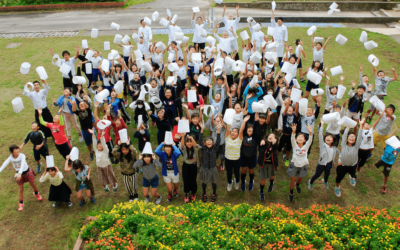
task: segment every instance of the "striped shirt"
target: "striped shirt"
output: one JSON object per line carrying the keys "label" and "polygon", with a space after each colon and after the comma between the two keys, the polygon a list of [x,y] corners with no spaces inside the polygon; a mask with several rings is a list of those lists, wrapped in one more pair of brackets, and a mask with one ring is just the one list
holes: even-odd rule
{"label": "striped shirt", "polygon": [[232,136],[229,136],[225,138],[225,157],[230,160],[238,160],[240,157],[240,152],[242,141],[239,137],[239,136],[234,140],[230,137]]}

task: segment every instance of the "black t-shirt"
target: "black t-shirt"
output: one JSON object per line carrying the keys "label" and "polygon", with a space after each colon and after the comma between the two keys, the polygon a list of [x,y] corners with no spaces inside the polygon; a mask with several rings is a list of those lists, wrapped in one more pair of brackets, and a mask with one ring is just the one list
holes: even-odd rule
{"label": "black t-shirt", "polygon": [[241,155],[245,157],[256,157],[257,155],[257,140],[251,136],[243,136],[243,139],[241,149]]}
{"label": "black t-shirt", "polygon": [[198,124],[196,125],[192,123],[194,122],[191,122],[190,125],[190,133],[194,135],[195,136],[195,140],[198,141],[199,139],[199,137],[201,129],[200,125]]}
{"label": "black t-shirt", "polygon": [[174,170],[173,163],[171,157],[167,157],[166,162],[167,167],[167,171],[173,170],[172,171]]}
{"label": "black t-shirt", "polygon": [[92,129],[93,128],[92,119],[92,113],[90,108],[87,108],[87,109],[83,111],[79,110],[76,110],[75,113],[79,118],[80,123],[81,125],[81,129],[84,131],[88,131],[88,129]]}

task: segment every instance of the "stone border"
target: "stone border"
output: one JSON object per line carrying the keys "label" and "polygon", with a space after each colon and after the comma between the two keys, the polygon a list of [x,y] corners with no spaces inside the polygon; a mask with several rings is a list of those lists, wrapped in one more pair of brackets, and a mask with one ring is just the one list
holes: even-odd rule
{"label": "stone border", "polygon": [[[79,232],[79,235],[73,248],[73,250],[80,250],[82,246],[83,242],[83,238],[82,240],[81,235]],[[86,222],[85,224],[90,222],[91,221],[97,220],[97,217],[92,216],[88,216],[87,218],[86,216]]]}
{"label": "stone border", "polygon": [[47,10],[62,9],[88,9],[109,8],[120,8],[124,6],[126,4],[127,0],[126,0],[122,2],[110,2],[88,3],[66,4],[58,4],[38,5],[34,5],[16,6],[4,7],[0,7],[0,12],[12,12],[33,11]]}
{"label": "stone border", "polygon": [[[347,1],[345,2],[336,2],[339,6],[338,8],[342,11],[378,11],[379,9],[383,9],[390,10],[396,7],[397,2],[387,2],[365,1]],[[277,2],[276,8],[277,10],[310,11],[328,11],[330,6],[333,2],[317,2],[319,1],[311,2],[288,1],[286,2]],[[226,2],[228,3],[216,4],[216,7],[222,7],[225,5],[228,7],[235,7],[238,5],[242,8],[247,8],[264,9],[271,10],[271,2],[260,2],[246,3],[242,3]]]}
{"label": "stone border", "polygon": [[[370,24],[375,23],[382,23],[387,24],[385,23],[399,22],[400,17],[284,17],[284,22],[293,23],[366,23]],[[263,23],[270,23],[271,17],[252,17],[256,22]],[[247,17],[241,17],[240,23],[247,23]],[[219,27],[224,27],[223,21],[221,22]]]}

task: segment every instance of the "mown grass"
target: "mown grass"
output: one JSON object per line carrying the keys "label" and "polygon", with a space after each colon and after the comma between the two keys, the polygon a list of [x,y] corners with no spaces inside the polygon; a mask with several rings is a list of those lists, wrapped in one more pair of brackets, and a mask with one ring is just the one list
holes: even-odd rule
{"label": "mown grass", "polygon": [[[72,197],[74,205],[71,209],[63,206],[54,209],[47,200],[49,187],[49,183],[38,183],[39,176],[36,177],[38,187],[45,200],[38,202],[32,194],[29,185],[25,185],[26,191],[24,196],[25,206],[24,212],[17,212],[18,189],[13,178],[14,170],[10,164],[0,175],[1,190],[0,195],[0,217],[2,232],[0,239],[0,249],[72,249],[81,225],[87,215],[95,215],[101,210],[110,209],[115,203],[127,201],[127,193],[124,189],[118,165],[113,165],[120,187],[116,195],[105,194],[98,182],[95,163],[89,161],[87,150],[83,143],[78,143],[77,131],[73,129],[73,146],[78,146],[81,152],[81,159],[93,168],[92,177],[95,185],[97,204],[89,204],[79,209],[74,191]],[[75,45],[80,45],[82,39],[87,39],[91,48],[103,51],[103,41],[113,41],[113,35],[94,39],[87,37],[45,38],[29,39],[17,38],[0,40],[0,68],[3,72],[0,84],[0,149],[0,160],[2,161],[8,157],[8,146],[15,143],[20,146],[34,119],[34,113],[31,101],[22,95],[24,84],[29,81],[39,80],[34,68],[44,66],[49,76],[48,82],[51,87],[48,97],[49,108],[54,115],[56,111],[50,100],[61,96],[62,86],[62,78],[58,69],[51,64],[51,57],[47,49],[51,47],[59,54],[66,49],[73,53]],[[255,187],[252,192],[226,191],[226,172],[220,172],[217,204],[229,203],[234,204],[245,202],[252,205],[259,203],[266,205],[273,203],[280,203],[295,209],[309,207],[313,204],[338,204],[342,206],[372,206],[380,208],[387,208],[400,205],[397,198],[400,193],[397,188],[400,185],[398,163],[396,163],[390,177],[387,195],[382,195],[380,191],[383,177],[382,173],[373,166],[383,152],[379,144],[372,158],[358,175],[356,187],[351,187],[346,177],[342,184],[342,198],[336,198],[333,191],[334,179],[337,175],[333,170],[330,180],[330,190],[326,190],[318,179],[312,193],[307,190],[306,183],[315,171],[318,155],[318,141],[316,137],[310,158],[309,174],[302,184],[302,194],[296,194],[294,202],[290,203],[287,198],[289,190],[289,178],[285,172],[286,168],[281,159],[273,193],[267,193],[265,202],[260,202],[258,195],[259,180],[256,168]],[[333,40],[328,44],[324,58],[325,65],[331,67],[340,65],[344,68],[345,86],[350,87],[352,79],[358,81],[358,65],[364,65],[364,73],[373,79],[372,67],[367,60],[368,55],[372,53],[380,59],[379,67],[392,77],[391,68],[399,69],[399,60],[397,56],[400,51],[398,44],[389,37],[374,33],[368,33],[368,39],[376,41],[380,47],[368,52],[358,40],[362,29],[338,28],[319,28],[315,36],[327,37],[331,35],[335,36],[339,33],[350,39],[343,47]],[[303,64],[305,68],[311,64],[312,58],[310,39],[306,34],[307,28],[289,28],[289,44],[293,45],[296,38],[303,39],[307,59]],[[392,103],[399,108],[400,102],[398,96],[399,82],[392,82],[388,88],[389,97],[384,100],[386,104]],[[18,96],[22,96],[25,108],[21,113],[15,114],[12,109],[11,100]],[[50,154],[54,154],[57,166],[62,170],[64,163],[63,158],[59,155],[52,140],[48,140]],[[28,164],[35,169],[31,146],[29,143],[23,150],[27,157]],[[28,61],[33,65],[28,75],[19,74],[20,63]],[[163,197],[162,205],[167,206],[165,183],[160,179],[159,191]],[[172,202],[176,205],[183,204],[183,184],[181,180],[179,188],[180,197]],[[71,174],[65,174],[65,181],[70,187],[74,187],[75,177]],[[154,150],[156,146],[156,127],[150,127],[151,139]],[[167,35],[155,35],[153,40],[167,42]],[[22,43],[19,47],[11,49],[4,48],[9,43]],[[331,85],[339,84],[339,76],[331,77]],[[144,199],[141,193],[141,177],[140,173],[138,177],[140,199]],[[131,137],[136,130],[133,123],[128,130]],[[116,45],[112,45],[112,49],[120,49]],[[133,145],[137,146],[137,141],[133,140]],[[266,27],[262,30],[266,33]]]}
{"label": "mown grass", "polygon": [[108,2],[122,2],[125,0],[79,0],[81,1],[75,0],[1,0],[0,3],[1,6],[17,6],[32,5],[36,5],[57,4],[62,4],[81,3],[87,3]]}

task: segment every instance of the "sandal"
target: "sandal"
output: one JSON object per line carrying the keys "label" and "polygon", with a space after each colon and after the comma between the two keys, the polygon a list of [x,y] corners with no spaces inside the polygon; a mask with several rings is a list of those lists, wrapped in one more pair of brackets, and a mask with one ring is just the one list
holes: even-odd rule
{"label": "sandal", "polygon": [[220,171],[224,171],[224,169],[225,169],[223,165],[221,163],[220,167]]}
{"label": "sandal", "polygon": [[202,201],[205,202],[207,202],[207,195],[205,192],[202,197]]}
{"label": "sandal", "polygon": [[211,202],[215,202],[217,197],[217,194],[213,194],[211,200]]}

